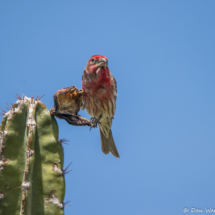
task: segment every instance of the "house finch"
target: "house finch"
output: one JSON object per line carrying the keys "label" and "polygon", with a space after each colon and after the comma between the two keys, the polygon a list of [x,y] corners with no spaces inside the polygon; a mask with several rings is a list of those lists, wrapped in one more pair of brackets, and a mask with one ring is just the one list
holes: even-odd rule
{"label": "house finch", "polygon": [[101,142],[101,146],[103,153],[108,154],[110,151],[115,157],[119,157],[119,154],[115,145],[113,138],[111,129],[112,125],[112,122],[116,107],[117,90],[117,86],[116,81],[110,71],[108,67],[108,60],[105,56],[99,55],[93,55],[89,60],[84,70],[82,78],[82,87],[84,91],[83,104],[82,109],[86,108],[87,112],[91,115],[96,122],[98,122],[100,133]]}

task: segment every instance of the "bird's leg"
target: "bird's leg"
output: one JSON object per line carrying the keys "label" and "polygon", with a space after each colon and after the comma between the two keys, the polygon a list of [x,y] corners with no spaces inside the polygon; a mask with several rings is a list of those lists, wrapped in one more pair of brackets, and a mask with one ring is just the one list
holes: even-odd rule
{"label": "bird's leg", "polygon": [[91,124],[90,131],[92,128],[96,128],[98,126],[96,125],[100,123],[101,124],[99,119],[94,118],[96,117],[91,117],[90,122],[91,120]]}

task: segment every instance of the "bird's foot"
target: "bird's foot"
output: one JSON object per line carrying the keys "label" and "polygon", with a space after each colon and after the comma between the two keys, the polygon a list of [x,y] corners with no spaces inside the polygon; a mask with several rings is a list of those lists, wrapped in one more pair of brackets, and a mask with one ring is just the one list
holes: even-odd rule
{"label": "bird's foot", "polygon": [[90,122],[91,120],[91,124],[90,131],[92,128],[96,128],[99,123],[100,123],[99,119],[94,118],[96,117],[91,117]]}

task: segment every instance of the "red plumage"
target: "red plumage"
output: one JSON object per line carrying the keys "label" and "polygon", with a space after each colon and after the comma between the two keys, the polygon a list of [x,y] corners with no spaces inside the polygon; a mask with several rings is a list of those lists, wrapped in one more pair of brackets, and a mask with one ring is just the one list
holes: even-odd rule
{"label": "red plumage", "polygon": [[84,91],[83,106],[91,116],[100,121],[99,125],[101,141],[102,151],[107,155],[110,151],[114,156],[119,157],[119,155],[113,139],[111,129],[116,107],[117,87],[116,81],[110,71],[108,67],[108,60],[105,56],[99,55],[93,55],[89,60],[87,65],[84,70],[82,78],[82,87]]}

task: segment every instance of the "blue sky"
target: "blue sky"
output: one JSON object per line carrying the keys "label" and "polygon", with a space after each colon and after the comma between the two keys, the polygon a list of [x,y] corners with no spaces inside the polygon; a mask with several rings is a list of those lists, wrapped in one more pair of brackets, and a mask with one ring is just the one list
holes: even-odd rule
{"label": "blue sky", "polygon": [[[65,208],[65,214],[86,215],[113,215],[117,214],[130,215],[154,214],[167,215],[190,214],[192,207],[201,209],[205,212],[205,208],[215,208],[215,176],[214,171],[215,155],[215,101],[214,97],[215,85],[215,27],[215,0],[204,1],[192,0],[160,1],[156,0],[148,1],[99,1],[95,0],[87,1],[40,1],[12,1],[0,0],[0,68],[1,80],[0,107],[7,108],[6,103],[16,102],[14,94],[24,94],[29,97],[39,94],[46,96],[41,99],[49,109],[53,106],[53,94],[59,89],[75,85],[81,89],[81,76],[88,60],[92,55],[100,54],[108,57],[110,70],[117,80],[118,88],[117,108],[112,129],[114,138],[121,158],[117,159],[110,154],[105,156],[101,151],[99,129],[89,131],[89,127],[77,127],[68,125],[64,120],[58,120],[61,138],[70,139],[70,144],[65,146],[65,167],[72,161],[71,174],[66,175],[66,193],[65,200],[71,200],[70,207]],[[91,118],[85,111],[80,111],[81,116]],[[186,207],[190,210],[186,214],[182,211]]]}

